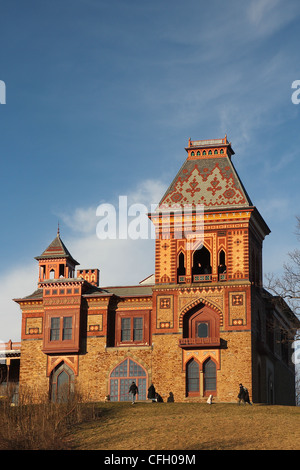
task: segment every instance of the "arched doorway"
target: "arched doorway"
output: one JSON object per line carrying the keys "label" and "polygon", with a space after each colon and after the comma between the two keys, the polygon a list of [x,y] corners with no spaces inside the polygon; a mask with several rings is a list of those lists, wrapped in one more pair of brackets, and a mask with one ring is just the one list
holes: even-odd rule
{"label": "arched doorway", "polygon": [[130,401],[131,398],[128,392],[131,384],[134,381],[138,387],[137,401],[146,400],[148,378],[146,370],[139,364],[135,361],[129,358],[127,358],[118,365],[113,369],[110,375],[109,383],[110,395],[110,401]]}
{"label": "arched doorway", "polygon": [[69,400],[71,395],[74,393],[74,373],[71,368],[66,365],[65,363],[61,363],[55,368],[51,374],[50,381],[50,397],[52,402],[65,402]]}

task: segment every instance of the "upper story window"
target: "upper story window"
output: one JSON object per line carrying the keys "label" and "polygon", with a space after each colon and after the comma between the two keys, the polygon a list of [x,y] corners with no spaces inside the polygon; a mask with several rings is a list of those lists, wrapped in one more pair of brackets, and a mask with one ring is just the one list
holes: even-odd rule
{"label": "upper story window", "polygon": [[71,340],[72,338],[72,317],[53,317],[51,318],[50,327],[50,341],[60,341]]}
{"label": "upper story window", "polygon": [[204,246],[200,249],[195,250],[193,257],[193,263],[192,270],[193,282],[209,281],[211,278],[212,269],[211,262],[211,258],[209,250]]}
{"label": "upper story window", "polygon": [[209,335],[209,323],[205,322],[198,322],[196,326],[196,333],[198,338],[207,338]]}
{"label": "upper story window", "polygon": [[49,309],[45,309],[45,316],[43,340],[43,352],[46,353],[56,353],[54,354],[65,353],[78,352],[80,348],[80,308],[76,308],[68,311],[59,310],[53,311]]}
{"label": "upper story window", "polygon": [[143,341],[143,318],[141,317],[137,317],[129,318],[131,317],[126,317],[121,319],[121,342]]}
{"label": "upper story window", "polygon": [[148,310],[144,311],[130,311],[132,312],[125,311],[121,312],[117,312],[116,316],[115,339],[114,345],[118,346],[127,345],[145,345],[149,344],[149,311]]}

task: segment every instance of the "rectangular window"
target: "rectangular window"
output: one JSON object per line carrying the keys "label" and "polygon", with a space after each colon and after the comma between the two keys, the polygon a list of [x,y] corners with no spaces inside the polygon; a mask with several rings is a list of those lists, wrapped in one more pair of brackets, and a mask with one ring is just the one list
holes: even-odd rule
{"label": "rectangular window", "polygon": [[59,340],[60,334],[60,318],[58,317],[53,317],[51,318],[50,335],[50,341],[55,341]]}
{"label": "rectangular window", "polygon": [[72,317],[64,317],[63,320],[63,340],[71,340],[72,338]]}
{"label": "rectangular window", "polygon": [[129,318],[122,318],[121,321],[121,341],[130,341],[131,339],[131,319]]}
{"label": "rectangular window", "polygon": [[200,338],[207,338],[209,335],[209,330],[208,323],[204,322],[200,322],[198,323],[197,324],[197,337]]}
{"label": "rectangular window", "polygon": [[134,317],[133,322],[133,340],[136,341],[142,341],[143,339],[143,318]]}

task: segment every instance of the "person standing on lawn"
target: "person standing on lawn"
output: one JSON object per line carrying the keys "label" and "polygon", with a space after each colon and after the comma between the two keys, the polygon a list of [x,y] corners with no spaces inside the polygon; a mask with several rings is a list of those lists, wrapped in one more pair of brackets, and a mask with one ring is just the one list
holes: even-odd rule
{"label": "person standing on lawn", "polygon": [[138,388],[134,381],[133,381],[129,389],[129,394],[132,394],[132,404],[136,403],[135,402],[136,393],[137,395],[138,393]]}

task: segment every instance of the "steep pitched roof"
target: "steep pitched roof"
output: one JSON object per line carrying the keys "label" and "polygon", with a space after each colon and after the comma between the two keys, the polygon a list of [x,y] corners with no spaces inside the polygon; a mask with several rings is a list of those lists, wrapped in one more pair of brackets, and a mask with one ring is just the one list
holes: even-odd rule
{"label": "steep pitched roof", "polygon": [[[195,206],[199,204],[203,205],[205,210],[233,208],[234,207],[248,207],[253,205],[231,161],[231,155],[234,153],[230,144],[225,136],[225,139],[216,139],[208,141],[190,141],[187,149],[188,153],[188,157],[177,174],[162,198],[158,206],[158,210],[161,209],[171,207],[175,209],[190,205]],[[210,151],[211,156],[207,155]]]}
{"label": "steep pitched roof", "polygon": [[35,259],[39,260],[43,259],[60,258],[67,258],[72,261],[75,265],[79,265],[79,264],[72,256],[62,241],[60,237],[59,231],[58,230],[57,236],[40,256],[35,257]]}

